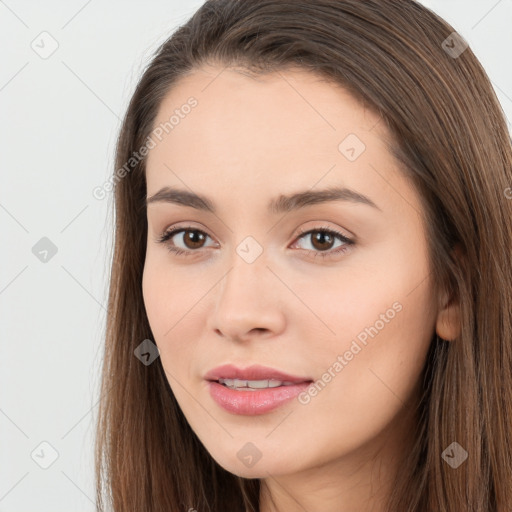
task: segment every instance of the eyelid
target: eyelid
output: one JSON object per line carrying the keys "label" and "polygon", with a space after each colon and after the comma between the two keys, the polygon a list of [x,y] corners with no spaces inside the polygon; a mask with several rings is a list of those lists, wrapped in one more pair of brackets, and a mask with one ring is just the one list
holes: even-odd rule
{"label": "eyelid", "polygon": [[[355,242],[357,238],[356,235],[344,228],[336,226],[325,225],[325,221],[318,220],[318,221],[313,220],[312,223],[320,223],[324,222],[320,227],[318,224],[316,224],[310,227],[300,227],[296,236],[296,238],[306,233],[313,231],[331,231],[337,233],[346,238],[354,242]],[[306,223],[310,225],[310,222]]]}
{"label": "eyelid", "polygon": [[194,221],[182,221],[184,222],[173,223],[161,230],[157,230],[156,236],[158,240],[162,236],[172,231],[183,230],[195,230],[200,231],[206,234],[212,238],[209,234],[208,230],[201,225],[197,226]]}
{"label": "eyelid", "polygon": [[[165,241],[179,233],[187,230],[192,231],[197,231],[202,233],[211,239],[214,240],[214,239],[205,228],[196,226],[189,223],[179,223],[177,224],[173,224],[166,228],[162,231],[156,235],[155,242],[165,243]],[[192,252],[199,252],[197,251],[189,251]]]}
{"label": "eyelid", "polygon": [[317,232],[322,232],[330,234],[342,242],[342,246],[335,249],[330,249],[326,251],[315,251],[304,249],[307,252],[314,253],[314,257],[320,256],[327,258],[331,256],[334,257],[341,253],[345,252],[351,246],[355,245],[355,237],[345,235],[340,229],[327,226],[314,226],[309,228],[301,228],[295,237],[292,246],[296,245],[306,235]]}
{"label": "eyelid", "polygon": [[[345,228],[335,227],[323,224],[322,226],[314,225],[307,227],[300,227],[294,238],[294,240],[300,236],[311,231],[332,231],[337,232],[341,235],[354,242],[357,240],[357,236]],[[188,222],[184,220],[183,225],[179,222],[176,224],[172,224],[161,231],[157,236],[157,240],[163,235],[175,230],[182,229],[198,230],[206,234],[211,238],[215,238],[209,234],[207,228],[194,226],[192,221]],[[307,224],[318,222],[323,222],[320,220],[311,220]],[[293,231],[290,236],[293,236]]]}

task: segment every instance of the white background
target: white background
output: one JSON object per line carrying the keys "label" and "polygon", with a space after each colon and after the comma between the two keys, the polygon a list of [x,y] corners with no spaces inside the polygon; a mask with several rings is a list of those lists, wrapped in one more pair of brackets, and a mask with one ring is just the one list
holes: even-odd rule
{"label": "white background", "polygon": [[[0,512],[42,511],[94,511],[93,444],[110,262],[106,254],[112,238],[111,202],[92,197],[93,188],[104,183],[112,173],[115,142],[122,117],[140,74],[158,45],[201,5],[202,1],[153,0],[149,2],[84,0],[39,2],[0,0],[0,30],[2,58],[0,70],[1,156],[0,220],[1,224],[0,299],[2,334],[0,360]],[[512,0],[433,0],[423,2],[451,23],[466,40],[481,61],[491,79],[508,119],[512,120],[512,30]],[[30,45],[45,30],[59,43],[56,52],[43,60]],[[44,264],[31,252],[34,245],[45,236],[57,247],[57,253]],[[46,470],[37,465],[51,462],[52,449],[40,442],[48,442],[59,455]]]}

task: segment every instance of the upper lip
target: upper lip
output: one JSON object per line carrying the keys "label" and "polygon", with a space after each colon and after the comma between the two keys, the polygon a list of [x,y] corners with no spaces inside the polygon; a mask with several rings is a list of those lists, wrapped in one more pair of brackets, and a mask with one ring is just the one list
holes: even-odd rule
{"label": "upper lip", "polygon": [[300,383],[312,381],[312,379],[308,377],[303,377],[291,375],[273,368],[259,365],[254,365],[244,368],[240,368],[231,364],[227,364],[216,367],[207,372],[204,378],[210,381],[217,381],[221,379],[259,380],[276,380],[286,382]]}

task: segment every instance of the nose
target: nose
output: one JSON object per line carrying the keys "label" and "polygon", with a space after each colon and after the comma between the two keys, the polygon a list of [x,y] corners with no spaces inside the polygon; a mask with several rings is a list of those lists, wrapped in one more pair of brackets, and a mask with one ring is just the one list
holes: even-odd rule
{"label": "nose", "polygon": [[209,318],[210,324],[209,328],[214,330],[216,334],[226,339],[239,342],[255,339],[266,339],[277,335],[285,328],[285,319],[284,302],[286,289],[273,272],[268,268],[266,258],[260,256],[256,261],[249,263],[235,255],[232,266],[212,292],[213,296],[213,311]]}

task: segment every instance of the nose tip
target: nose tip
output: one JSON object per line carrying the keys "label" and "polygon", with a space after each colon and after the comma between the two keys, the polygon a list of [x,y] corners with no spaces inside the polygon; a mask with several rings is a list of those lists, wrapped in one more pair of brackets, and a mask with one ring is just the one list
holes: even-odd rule
{"label": "nose tip", "polygon": [[230,328],[226,328],[223,330],[216,328],[214,330],[217,335],[222,338],[226,338],[236,342],[242,342],[246,341],[255,337],[260,337],[267,333],[271,332],[269,329],[261,327],[255,327],[245,332],[245,333],[240,329],[237,331],[233,324]]}
{"label": "nose tip", "polygon": [[[227,339],[242,341],[247,341],[252,338],[263,340],[280,332],[285,327],[285,317],[282,305],[286,302],[281,295],[287,293],[286,287],[280,286],[280,282],[268,266],[268,253],[259,256],[255,259],[247,260],[243,253],[233,255],[234,260],[230,260],[230,268],[212,292],[211,299],[213,312],[209,320],[209,328],[215,332],[216,336]],[[248,247],[252,256],[258,253],[254,245],[255,239],[251,237],[245,237],[246,245],[240,244],[241,248]]]}

